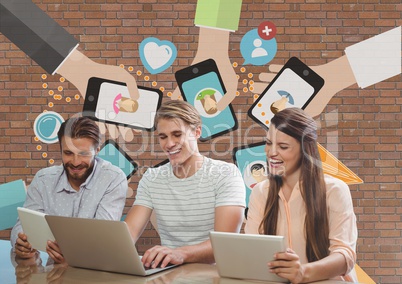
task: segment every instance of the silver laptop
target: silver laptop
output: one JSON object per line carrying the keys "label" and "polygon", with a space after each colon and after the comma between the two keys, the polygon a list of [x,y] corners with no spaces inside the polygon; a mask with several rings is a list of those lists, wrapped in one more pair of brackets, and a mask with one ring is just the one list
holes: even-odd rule
{"label": "silver laptop", "polygon": [[146,276],[174,267],[176,265],[169,265],[163,268],[148,269],[144,268],[128,229],[127,224],[122,221],[101,220],[93,219],[67,217],[47,215],[45,217],[54,236],[67,262],[70,266],[97,270],[135,275]]}
{"label": "silver laptop", "polygon": [[283,252],[286,248],[283,236],[255,235],[219,232],[210,232],[210,238],[219,275],[223,277],[256,280],[260,280],[274,282],[287,283],[288,280],[280,277],[273,273],[269,272],[267,263],[273,260],[273,255],[278,252]]}

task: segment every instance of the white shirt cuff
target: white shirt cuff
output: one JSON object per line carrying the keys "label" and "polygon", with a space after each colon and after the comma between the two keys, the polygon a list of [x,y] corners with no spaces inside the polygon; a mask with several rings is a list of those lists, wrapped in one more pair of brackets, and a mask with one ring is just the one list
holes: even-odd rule
{"label": "white shirt cuff", "polygon": [[391,30],[353,45],[346,48],[345,52],[359,87],[364,88],[392,77],[401,73],[401,26],[400,26]]}

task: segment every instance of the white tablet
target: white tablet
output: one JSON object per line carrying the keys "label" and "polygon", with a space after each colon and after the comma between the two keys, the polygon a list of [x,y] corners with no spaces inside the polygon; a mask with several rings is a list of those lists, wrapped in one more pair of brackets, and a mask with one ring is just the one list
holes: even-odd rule
{"label": "white tablet", "polygon": [[269,272],[267,263],[273,260],[273,255],[278,252],[283,252],[286,248],[283,236],[259,235],[231,233],[219,232],[210,232],[210,237],[218,272],[221,277],[269,281],[278,283],[287,283],[288,280],[280,277],[273,273]]}
{"label": "white tablet", "polygon": [[46,251],[46,244],[48,240],[54,241],[55,239],[53,235],[45,218],[46,213],[39,212],[29,209],[21,207],[17,207],[19,218],[22,224],[23,232],[27,235],[28,241],[32,246],[35,249],[42,251]]}

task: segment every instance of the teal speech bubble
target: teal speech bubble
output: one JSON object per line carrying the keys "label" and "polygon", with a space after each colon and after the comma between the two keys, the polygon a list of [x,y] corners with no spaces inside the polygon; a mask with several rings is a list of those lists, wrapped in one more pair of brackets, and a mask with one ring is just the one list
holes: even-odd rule
{"label": "teal speech bubble", "polygon": [[173,43],[169,41],[165,40],[161,41],[154,37],[149,37],[142,41],[139,47],[140,58],[145,68],[152,74],[157,74],[161,72],[170,67],[176,58],[177,54],[177,50]]}
{"label": "teal speech bubble", "polygon": [[240,50],[242,55],[245,60],[243,65],[249,64],[261,66],[266,64],[272,60],[275,56],[277,51],[277,42],[275,38],[269,40],[265,40],[260,37],[258,33],[258,29],[253,29],[246,33],[243,37],[240,44]]}
{"label": "teal speech bubble", "polygon": [[51,111],[47,111],[42,113],[38,115],[34,122],[33,130],[37,138],[44,143],[50,144],[58,141],[57,133],[61,125],[64,121],[63,117],[59,114],[55,112]]}

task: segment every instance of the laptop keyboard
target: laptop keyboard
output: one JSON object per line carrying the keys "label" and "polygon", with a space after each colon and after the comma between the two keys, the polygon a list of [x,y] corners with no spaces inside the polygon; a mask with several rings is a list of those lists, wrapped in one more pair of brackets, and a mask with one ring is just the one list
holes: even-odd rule
{"label": "laptop keyboard", "polygon": [[[144,266],[144,268],[146,271],[152,269],[156,269],[161,268],[161,262],[157,267],[153,268],[151,267],[153,266],[147,267]],[[175,265],[170,263],[165,267],[169,267]]]}

